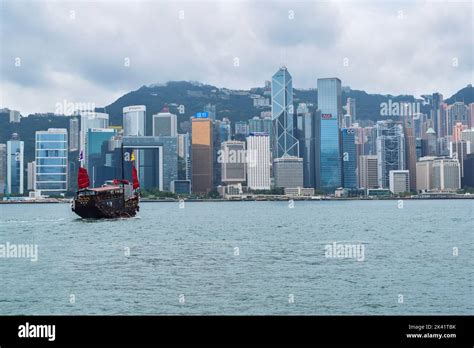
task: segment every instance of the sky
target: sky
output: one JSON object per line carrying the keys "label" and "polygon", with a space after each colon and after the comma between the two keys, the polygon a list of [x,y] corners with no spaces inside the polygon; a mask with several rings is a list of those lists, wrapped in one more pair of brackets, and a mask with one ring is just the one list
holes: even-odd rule
{"label": "sky", "polygon": [[316,78],[339,77],[344,85],[370,93],[419,95],[440,91],[446,98],[473,81],[474,41],[474,2],[386,1],[225,1],[46,1],[0,0],[0,106],[20,111],[24,115],[37,112],[55,112],[59,104],[84,103],[101,107],[111,103],[124,94],[146,85],[170,81],[191,80],[232,89],[246,89],[263,85],[283,64],[293,76],[293,88],[316,88]]}

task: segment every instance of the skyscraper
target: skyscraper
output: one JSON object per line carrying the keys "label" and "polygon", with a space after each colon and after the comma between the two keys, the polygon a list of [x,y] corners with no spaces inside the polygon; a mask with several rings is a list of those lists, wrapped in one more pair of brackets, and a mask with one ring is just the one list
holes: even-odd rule
{"label": "skyscraper", "polygon": [[405,145],[405,168],[409,170],[410,179],[409,177],[410,189],[412,191],[416,191],[416,162],[417,158],[416,151],[416,140],[414,134],[414,129],[412,126],[412,117],[406,116],[403,129],[404,129]]}
{"label": "skyscraper", "polygon": [[434,178],[433,173],[433,163],[436,158],[432,156],[430,157],[423,157],[419,158],[419,160],[416,164],[416,178],[417,182],[416,187],[417,192],[423,192],[431,190],[435,187],[433,182]]}
{"label": "skyscraper", "polygon": [[192,120],[192,138],[191,147],[192,159],[192,192],[197,193],[207,193],[212,190],[213,170],[213,128],[212,121],[208,118],[202,118],[194,117]]}
{"label": "skyscraper", "polygon": [[24,142],[20,140],[17,133],[13,133],[11,139],[12,140],[7,141],[7,165],[6,188],[6,194],[12,195],[13,194],[18,194],[22,195],[24,191]]}
{"label": "skyscraper", "polygon": [[0,194],[4,194],[5,192],[5,186],[7,171],[7,148],[6,144],[0,144]]}
{"label": "skyscraper", "polygon": [[286,156],[298,156],[299,152],[298,145],[298,141],[294,135],[294,127],[293,122],[294,114],[292,78],[286,67],[282,67],[272,76],[272,109],[273,131],[272,137],[273,147],[273,157],[274,159]]}
{"label": "skyscraper", "polygon": [[79,130],[80,128],[79,123],[79,119],[76,117],[72,117],[69,121],[69,151],[71,152],[78,151],[79,149]]}
{"label": "skyscraper", "polygon": [[275,187],[282,188],[292,188],[303,187],[303,159],[295,156],[285,156],[278,158],[274,159],[273,165],[273,169],[275,182]]}
{"label": "skyscraper", "polygon": [[340,136],[339,127],[342,115],[341,94],[341,81],[337,78],[325,78],[317,80],[318,105],[321,115],[317,123],[318,132],[316,136],[317,140],[316,149],[316,154],[317,158],[316,165],[316,179],[317,187],[325,190],[332,190],[341,186],[342,181],[341,178]]}
{"label": "skyscraper", "polygon": [[342,150],[342,170],[343,188],[357,188],[357,156],[355,140],[355,128],[344,128],[341,130]]}
{"label": "skyscraper", "polygon": [[443,95],[439,93],[433,93],[431,100],[431,110],[430,112],[431,126],[440,137],[446,136],[447,135],[446,131],[447,129],[446,121],[445,112],[443,105]]}
{"label": "skyscraper", "polygon": [[360,155],[359,158],[359,187],[367,189],[378,188],[378,174],[377,155]]}
{"label": "skyscraper", "polygon": [[462,102],[456,102],[453,104],[448,106],[447,111],[447,135],[453,135],[453,127],[455,126],[456,122],[460,122],[465,125],[468,125],[468,107]]}
{"label": "skyscraper", "polygon": [[104,146],[108,147],[108,142],[116,133],[115,129],[105,128],[89,128],[86,134],[86,138],[84,156],[84,167],[88,170],[91,181],[91,187],[96,187],[100,186],[104,184],[104,182],[96,182],[95,178],[96,174],[96,170],[99,166],[103,165],[102,156]]}
{"label": "skyscraper", "polygon": [[356,99],[348,97],[346,103],[346,113],[352,116],[351,117],[352,122],[356,122]]}
{"label": "skyscraper", "polygon": [[91,128],[108,128],[109,124],[109,115],[105,113],[92,112],[86,111],[88,112],[80,112],[80,120],[81,124],[80,131],[80,139],[79,143],[80,147],[80,150],[85,151],[85,146],[87,130]]}
{"label": "skyscraper", "polygon": [[169,112],[163,112],[153,115],[152,124],[153,132],[153,136],[177,136],[177,116]]}
{"label": "skyscraper", "polygon": [[389,172],[392,170],[401,170],[405,169],[405,142],[402,124],[390,120],[382,121],[377,122],[377,148],[378,170],[378,182],[380,188],[388,188],[389,184]]}
{"label": "skyscraper", "polygon": [[246,181],[246,160],[247,162],[245,147],[245,142],[237,141],[226,141],[222,142],[219,155],[220,155],[220,161],[222,177],[222,182],[226,184],[234,184],[241,183]]}
{"label": "skyscraper", "polygon": [[247,156],[248,160],[247,165],[247,184],[250,189],[257,190],[269,190],[271,185],[270,176],[270,163],[271,159],[270,150],[270,136],[265,133],[251,133],[249,137],[247,137]]}
{"label": "skyscraper", "polygon": [[134,106],[128,106],[123,108],[123,132],[124,136],[146,136],[145,130],[146,124],[146,105],[136,105]]}
{"label": "skyscraper", "polygon": [[316,118],[320,116],[319,111],[313,112],[309,112],[309,110],[305,110],[297,113],[297,136],[299,143],[299,151],[300,149],[299,157],[303,159],[303,182],[305,188],[314,188],[316,184],[316,156],[315,152],[316,146],[315,147],[316,137]]}
{"label": "skyscraper", "polygon": [[434,178],[433,183],[434,189],[441,191],[455,191],[459,189],[461,185],[461,180],[459,160],[455,159],[441,158],[443,159],[435,159],[433,163],[433,176]]}
{"label": "skyscraper", "polygon": [[46,131],[36,131],[35,136],[35,146],[36,150],[35,165],[35,191],[41,192],[41,194],[54,195],[62,194],[66,193],[68,186],[68,138],[67,129],[61,129],[51,128]]}

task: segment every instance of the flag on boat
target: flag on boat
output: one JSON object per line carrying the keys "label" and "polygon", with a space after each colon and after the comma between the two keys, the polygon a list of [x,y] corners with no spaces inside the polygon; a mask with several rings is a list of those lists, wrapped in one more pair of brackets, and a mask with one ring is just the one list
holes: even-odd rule
{"label": "flag on boat", "polygon": [[132,173],[133,185],[133,189],[138,189],[140,186],[137,173],[136,167],[133,164],[132,169]]}
{"label": "flag on boat", "polygon": [[80,152],[79,159],[79,161],[83,161],[84,160],[83,151],[82,149]]}

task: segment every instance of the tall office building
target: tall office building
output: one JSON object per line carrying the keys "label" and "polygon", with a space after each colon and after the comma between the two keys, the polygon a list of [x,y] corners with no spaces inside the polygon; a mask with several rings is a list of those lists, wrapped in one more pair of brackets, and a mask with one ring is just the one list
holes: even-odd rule
{"label": "tall office building", "polygon": [[55,128],[51,128],[46,131],[36,131],[35,136],[35,147],[36,151],[35,164],[35,190],[47,195],[56,195],[66,193],[68,188],[68,138],[67,129]]}
{"label": "tall office building", "polygon": [[355,139],[355,128],[343,128],[341,131],[342,153],[342,180],[344,188],[357,188],[357,155]]}
{"label": "tall office building", "polygon": [[437,156],[439,152],[438,149],[437,137],[435,132],[433,128],[428,128],[424,135],[422,139],[422,155],[425,156]]}
{"label": "tall office building", "polygon": [[193,117],[192,120],[192,140],[191,145],[192,177],[192,192],[197,193],[207,193],[212,190],[213,172],[213,126],[212,121],[208,118]]}
{"label": "tall office building", "polygon": [[472,129],[467,129],[462,131],[461,134],[461,140],[465,140],[466,142],[470,142],[470,153],[474,153],[474,128],[470,128]]}
{"label": "tall office building", "polygon": [[463,167],[464,173],[464,177],[462,181],[461,180],[462,187],[474,187],[474,153],[470,153],[472,154],[468,154],[468,155],[464,161],[464,165]]}
{"label": "tall office building", "polygon": [[0,144],[0,195],[5,193],[5,187],[7,171],[7,148],[6,144]]}
{"label": "tall office building", "polygon": [[80,112],[80,124],[81,122],[80,131],[80,138],[79,142],[80,150],[85,151],[86,146],[86,137],[88,129],[95,128],[109,128],[109,115],[105,113],[93,112]]}
{"label": "tall office building", "polygon": [[221,167],[222,178],[222,182],[226,184],[233,184],[242,183],[246,181],[246,167],[247,157],[245,147],[245,142],[237,141],[224,141],[221,145],[219,156],[220,160],[219,160]]}
{"label": "tall office building", "polygon": [[190,143],[190,139],[189,132],[185,134],[178,134],[178,180],[191,180],[191,162]]}
{"label": "tall office building", "polygon": [[124,136],[146,136],[145,130],[146,126],[146,105],[135,105],[133,106],[128,106],[123,108],[123,132]]}
{"label": "tall office building", "polygon": [[152,124],[153,132],[153,136],[177,136],[177,116],[169,112],[163,112],[153,115]]}
{"label": "tall office building", "polygon": [[437,157],[432,156],[430,157],[423,157],[419,158],[419,160],[416,164],[416,177],[417,183],[416,188],[417,192],[425,192],[434,189],[433,162]]}
{"label": "tall office building", "polygon": [[287,156],[283,157],[274,159],[273,165],[273,169],[275,182],[275,187],[282,188],[296,188],[304,186],[303,179],[303,159],[295,156]]}
{"label": "tall office building", "polygon": [[410,182],[410,191],[416,191],[416,163],[417,159],[416,148],[416,140],[414,134],[414,130],[411,120],[408,120],[409,117],[407,116],[403,126],[404,131],[405,143],[405,168],[409,171],[410,177],[409,184]]}
{"label": "tall office building", "polygon": [[251,133],[249,137],[246,138],[247,144],[247,184],[250,189],[255,190],[269,190],[271,185],[270,176],[270,164],[271,160],[270,147],[270,136],[266,133]]}
{"label": "tall office building", "polygon": [[272,109],[273,131],[272,137],[273,147],[273,159],[288,156],[298,156],[299,152],[298,145],[298,141],[294,135],[294,126],[293,122],[294,114],[292,78],[286,67],[282,67],[272,76]]}
{"label": "tall office building", "polygon": [[468,157],[466,156],[470,153],[469,149],[470,145],[467,141],[461,140],[460,141],[450,142],[449,151],[450,151],[449,155],[451,158],[455,158],[458,159],[460,165],[461,181],[463,180],[464,176],[464,172],[463,168],[464,160]]}
{"label": "tall office building", "polygon": [[389,172],[392,170],[401,170],[405,169],[405,140],[402,125],[391,120],[381,121],[377,122],[377,149],[378,171],[378,183],[380,188],[388,188],[389,184]]}
{"label": "tall office building", "polygon": [[346,113],[350,115],[351,117],[352,122],[356,122],[356,100],[357,99],[353,98],[348,97],[346,103]]}
{"label": "tall office building", "polygon": [[468,127],[470,128],[474,128],[474,102],[468,105],[469,111]]}
{"label": "tall office building", "polygon": [[408,170],[391,170],[389,173],[389,189],[393,194],[397,194],[410,191],[410,174]]}
{"label": "tall office building", "polygon": [[440,137],[446,136],[447,127],[445,113],[445,109],[443,106],[443,95],[439,93],[433,93],[431,97],[431,105],[430,116],[431,126]]}
{"label": "tall office building", "polygon": [[69,150],[70,152],[74,152],[79,150],[79,132],[80,128],[79,119],[76,117],[71,117],[69,121]]}
{"label": "tall office building", "polygon": [[461,180],[459,160],[455,159],[442,158],[440,159],[435,159],[433,162],[433,185],[435,190],[442,191],[455,191],[461,188]]}
{"label": "tall office building", "polygon": [[324,78],[317,80],[318,105],[321,115],[317,123],[318,132],[316,136],[317,141],[316,146],[316,179],[317,187],[326,190],[331,190],[341,186],[342,181],[341,178],[340,137],[339,127],[342,115],[341,94],[341,81],[337,78]]}
{"label": "tall office building", "polygon": [[359,187],[367,189],[378,188],[378,174],[377,155],[360,155],[359,158]]}
{"label": "tall office building", "polygon": [[27,163],[27,190],[30,191],[34,191],[35,189],[36,169],[36,162],[34,161]]}
{"label": "tall office building", "polygon": [[116,131],[114,129],[106,128],[89,128],[86,134],[86,138],[84,156],[84,167],[88,170],[90,178],[91,187],[99,187],[105,183],[96,181],[96,169],[103,164],[102,154],[104,151],[104,146],[108,148],[108,143],[111,138],[116,135]]}
{"label": "tall office building", "polygon": [[316,137],[316,118],[320,116],[318,111],[313,113],[306,110],[303,112],[298,111],[297,118],[297,137],[300,145],[299,148],[300,152],[299,157],[303,159],[303,180],[305,188],[312,188],[316,187],[316,156],[315,152],[316,146],[315,147]]}
{"label": "tall office building", "polygon": [[[177,180],[177,137],[161,136],[156,137],[152,136],[123,136],[123,145],[125,158],[131,159],[132,151],[134,155],[134,164],[136,168],[141,189],[154,189],[158,188],[161,191],[171,191],[171,181]],[[132,170],[132,162],[129,160],[124,162],[124,170],[126,178],[130,181]],[[115,149],[115,158],[120,157],[120,149]]]}
{"label": "tall office building", "polygon": [[6,194],[11,195],[18,194],[22,195],[24,191],[24,142],[20,140],[17,133],[13,133],[11,139],[12,140],[7,141],[7,164],[6,187]]}

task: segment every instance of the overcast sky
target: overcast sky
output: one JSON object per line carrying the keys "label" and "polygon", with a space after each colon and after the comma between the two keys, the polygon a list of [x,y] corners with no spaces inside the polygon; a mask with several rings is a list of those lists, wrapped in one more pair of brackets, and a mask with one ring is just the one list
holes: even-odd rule
{"label": "overcast sky", "polygon": [[1,54],[1,93],[0,106],[18,110],[25,114],[36,112],[54,112],[57,102],[92,103],[99,107],[109,104],[122,95],[145,85],[173,80],[194,80],[222,87],[244,89],[263,85],[281,65],[285,64],[292,75],[294,88],[314,88],[319,77],[339,77],[344,85],[372,93],[417,95],[439,91],[447,97],[473,81],[473,2],[381,1],[293,2],[271,1],[185,1],[44,1],[0,0]]}

